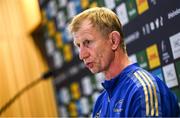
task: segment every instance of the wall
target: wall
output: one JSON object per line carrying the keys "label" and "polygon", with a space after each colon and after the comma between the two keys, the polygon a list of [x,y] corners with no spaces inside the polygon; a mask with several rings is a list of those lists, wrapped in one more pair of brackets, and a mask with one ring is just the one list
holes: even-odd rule
{"label": "wall", "polygon": [[[37,5],[37,1],[33,0],[18,0],[1,0],[0,3],[0,97],[0,108],[16,93],[25,86],[32,81],[38,78],[41,74],[47,70],[47,67],[45,63],[42,59],[38,50],[34,44],[32,37],[28,34],[34,29],[41,19],[38,15],[38,11],[37,6],[28,10],[28,7],[23,5],[28,5],[30,6]],[[1,114],[3,116],[57,116],[56,106],[54,94],[51,80],[47,80],[42,82],[35,86],[31,89],[26,92],[9,107],[6,111]]]}
{"label": "wall", "polygon": [[40,5],[43,23],[39,36],[36,40],[45,57],[50,68],[60,69],[59,74],[55,79],[54,84],[60,116],[91,116],[92,111],[92,107],[99,93],[102,89],[99,79],[103,79],[103,75],[92,75],[84,66],[78,58],[78,53],[77,49],[73,44],[72,36],[68,32],[67,28],[69,23],[73,16],[90,7],[101,6],[107,7],[115,12],[118,16],[123,26],[124,40],[127,46],[128,55],[133,62],[137,62],[141,67],[149,71],[164,81],[167,85],[177,96],[180,104],[180,37],[180,29],[176,26],[180,26],[180,0],[107,0],[40,0]]}

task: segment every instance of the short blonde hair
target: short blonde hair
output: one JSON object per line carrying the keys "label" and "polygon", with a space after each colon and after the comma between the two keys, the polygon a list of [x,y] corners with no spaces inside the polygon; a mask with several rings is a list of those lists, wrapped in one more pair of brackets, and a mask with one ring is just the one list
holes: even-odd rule
{"label": "short blonde hair", "polygon": [[[95,28],[99,31],[105,36],[106,36],[113,31],[118,31],[120,34],[123,39],[123,37],[122,26],[117,16],[114,12],[107,8],[103,7],[93,7],[95,8],[91,8],[84,11],[74,17],[69,25],[69,28],[70,32],[76,32],[80,29],[81,25],[81,23],[85,20],[90,20],[90,21]],[[124,40],[122,46],[125,50]]]}

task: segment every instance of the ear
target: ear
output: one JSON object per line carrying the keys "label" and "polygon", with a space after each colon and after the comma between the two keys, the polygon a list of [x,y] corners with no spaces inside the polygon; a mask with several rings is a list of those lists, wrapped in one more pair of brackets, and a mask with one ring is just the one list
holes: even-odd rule
{"label": "ear", "polygon": [[110,35],[110,39],[112,44],[112,50],[116,50],[119,46],[121,41],[121,37],[120,33],[116,31],[112,31]]}

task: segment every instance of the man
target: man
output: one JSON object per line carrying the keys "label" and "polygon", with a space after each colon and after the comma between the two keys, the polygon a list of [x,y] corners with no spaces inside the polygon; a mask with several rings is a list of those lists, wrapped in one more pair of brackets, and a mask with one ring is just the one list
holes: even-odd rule
{"label": "man", "polygon": [[79,51],[79,58],[84,61],[87,68],[93,73],[104,72],[106,79],[102,84],[105,90],[101,94],[98,98],[94,107],[93,113],[93,117],[119,117],[154,116],[179,116],[179,109],[177,100],[175,96],[170,91],[166,85],[158,78],[152,75],[145,70],[137,66],[137,64],[131,64],[128,58],[125,45],[123,39],[122,26],[115,13],[110,10],[106,8],[97,8],[99,7],[86,10],[74,17],[69,27],[69,28],[73,35],[74,40],[74,44],[78,47]]}

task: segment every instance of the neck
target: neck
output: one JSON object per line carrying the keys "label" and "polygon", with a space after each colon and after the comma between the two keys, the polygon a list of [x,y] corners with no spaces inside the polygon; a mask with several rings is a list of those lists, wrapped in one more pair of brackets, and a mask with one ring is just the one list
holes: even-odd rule
{"label": "neck", "polygon": [[115,51],[115,57],[111,64],[110,65],[110,66],[107,71],[104,72],[106,77],[106,80],[109,80],[113,78],[118,75],[118,74],[122,72],[123,69],[127,67],[127,66],[131,64],[131,62],[129,61],[127,53],[125,53],[122,51]]}

